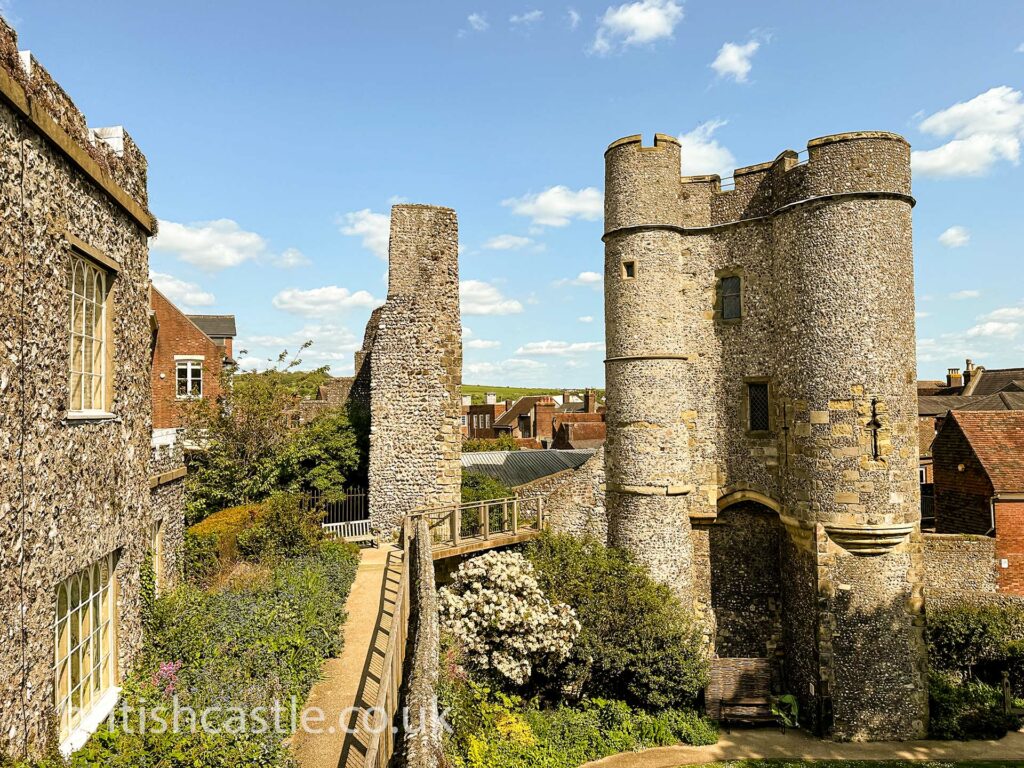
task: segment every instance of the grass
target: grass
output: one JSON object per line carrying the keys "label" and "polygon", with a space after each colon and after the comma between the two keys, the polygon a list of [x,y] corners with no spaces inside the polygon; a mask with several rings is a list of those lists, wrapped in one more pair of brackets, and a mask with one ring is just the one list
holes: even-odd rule
{"label": "grass", "polygon": [[[486,401],[484,397],[486,393],[495,393],[499,401],[503,401],[507,399],[515,400],[525,396],[550,395],[561,395],[564,390],[555,388],[533,388],[499,387],[480,385],[472,385],[462,384],[462,395],[471,395],[473,404],[482,404]],[[569,389],[582,399],[583,389]],[[604,397],[604,389],[597,390],[599,397]]]}

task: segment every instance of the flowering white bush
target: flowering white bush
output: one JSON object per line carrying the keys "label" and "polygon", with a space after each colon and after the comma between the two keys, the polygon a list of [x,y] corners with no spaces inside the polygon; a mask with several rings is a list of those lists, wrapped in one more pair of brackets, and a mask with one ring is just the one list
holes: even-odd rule
{"label": "flowering white bush", "polygon": [[494,670],[518,685],[526,683],[536,665],[566,660],[580,629],[574,610],[565,604],[554,604],[546,598],[540,588],[532,565],[520,553],[490,552],[460,564],[452,585],[439,590],[439,606],[441,626],[451,632],[461,643],[470,662],[477,667]]}

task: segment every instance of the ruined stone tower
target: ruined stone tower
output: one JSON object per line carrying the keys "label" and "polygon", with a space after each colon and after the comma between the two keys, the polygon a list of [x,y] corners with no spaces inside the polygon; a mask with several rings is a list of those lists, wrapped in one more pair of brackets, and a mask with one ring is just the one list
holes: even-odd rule
{"label": "ruined stone tower", "polygon": [[458,268],[458,226],[455,212],[449,208],[405,204],[392,207],[389,249],[389,285],[387,302],[373,313],[366,330],[363,349],[356,354],[356,376],[351,398],[369,409],[370,437],[369,462],[369,504],[372,521],[385,532],[399,526],[404,515],[421,506],[459,503],[461,494],[460,433],[462,352]]}
{"label": "ruined stone tower", "polygon": [[719,176],[680,177],[680,146],[674,138],[658,134],[652,147],[643,147],[639,135],[619,140],[606,150],[606,308],[608,437],[606,451],[609,542],[626,548],[695,607],[707,621],[716,655],[771,658],[778,690],[799,696],[802,720],[839,739],[910,739],[926,733],[927,706],[916,423],[914,317],[909,145],[894,133],[866,132],[823,137],[809,142],[806,159],[788,150],[771,162],[735,170],[735,190],[722,191]]}

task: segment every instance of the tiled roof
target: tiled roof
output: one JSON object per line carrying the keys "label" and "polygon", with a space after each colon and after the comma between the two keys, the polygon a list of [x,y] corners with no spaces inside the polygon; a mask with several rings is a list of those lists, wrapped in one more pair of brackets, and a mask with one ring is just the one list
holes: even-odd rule
{"label": "tiled roof", "polygon": [[195,315],[191,314],[186,316],[207,335],[211,338],[224,338],[229,337],[233,338],[237,335],[235,319],[234,315]]}
{"label": "tiled roof", "polygon": [[517,422],[519,416],[527,414],[531,411],[536,403],[545,399],[551,399],[547,396],[525,396],[520,398],[499,418],[493,423],[493,427],[514,426]]}
{"label": "tiled roof", "polygon": [[491,452],[465,452],[461,456],[462,468],[466,471],[488,475],[511,487],[519,486],[568,469],[576,469],[594,454],[594,450],[548,450],[499,451]]}
{"label": "tiled roof", "polygon": [[921,456],[927,457],[932,455],[932,448],[936,435],[934,418],[925,419],[923,418],[919,420],[919,451]]}
{"label": "tiled roof", "polygon": [[1024,492],[1024,410],[998,411],[955,411],[951,414],[966,437],[992,483],[995,492],[1017,493]]}
{"label": "tiled roof", "polygon": [[961,396],[920,396],[918,399],[918,411],[920,416],[937,415],[943,415],[949,410],[960,407],[965,403],[969,402],[972,398]]}
{"label": "tiled roof", "polygon": [[951,410],[978,411],[993,411],[1020,410],[1024,409],[1024,392],[1010,390],[986,396],[923,396],[918,398],[918,406],[919,416],[940,416]]}
{"label": "tiled roof", "polygon": [[1024,380],[1024,368],[1014,368],[1012,369],[997,369],[991,370],[985,369],[981,371],[970,391],[971,396],[982,396],[989,395],[1004,391],[1018,381]]}

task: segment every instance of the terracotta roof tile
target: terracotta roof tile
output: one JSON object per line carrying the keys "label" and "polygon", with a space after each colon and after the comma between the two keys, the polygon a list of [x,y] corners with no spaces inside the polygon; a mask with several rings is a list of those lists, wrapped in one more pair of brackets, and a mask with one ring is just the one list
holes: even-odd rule
{"label": "terracotta roof tile", "polygon": [[1024,491],[1024,411],[1019,410],[1003,411],[952,411],[952,416],[962,430],[992,483],[996,493],[1015,493]]}

